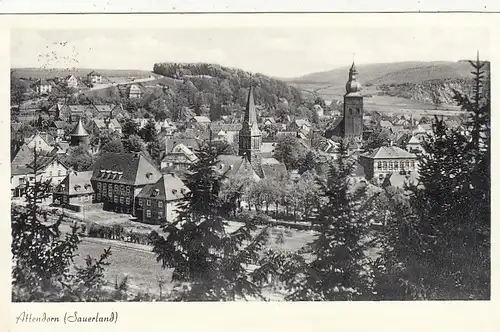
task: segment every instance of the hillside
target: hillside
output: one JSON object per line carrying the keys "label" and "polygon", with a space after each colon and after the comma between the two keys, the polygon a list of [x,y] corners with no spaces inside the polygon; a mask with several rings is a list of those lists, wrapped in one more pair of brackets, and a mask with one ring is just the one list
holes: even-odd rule
{"label": "hillside", "polygon": [[219,108],[217,119],[220,115],[235,115],[238,122],[241,110],[246,106],[248,94],[248,87],[253,83],[255,103],[263,108],[262,116],[275,115],[278,107],[286,107],[285,112],[301,116],[306,116],[304,108],[297,107],[303,103],[301,90],[282,81],[260,74],[255,74],[234,68],[223,67],[218,65],[201,63],[192,64],[168,63],[156,63],[153,72],[161,78],[141,83],[134,83],[142,90],[142,98],[138,100],[128,100],[128,85],[113,86],[88,91],[82,94],[82,98],[88,98],[94,102],[104,102],[121,103],[131,112],[136,112],[138,107],[142,107],[155,118],[162,119],[167,117],[175,120],[180,119],[193,112],[199,115],[209,115],[210,108]]}
{"label": "hillside", "polygon": [[[470,93],[472,86],[471,66],[467,61],[449,62],[437,62],[405,62],[382,64],[356,65],[359,73],[358,79],[364,86],[364,93],[368,95],[383,95],[404,98],[421,103],[438,105],[442,104],[451,105],[455,104],[453,97],[453,89],[466,93]],[[349,66],[328,71],[311,74],[287,81],[291,84],[295,85],[308,92],[314,91],[326,99],[340,99],[344,92],[344,85],[348,77]],[[489,75],[489,64],[486,68],[487,75]]]}
{"label": "hillside", "polygon": [[[356,65],[359,73],[359,79],[363,84],[368,85],[412,83],[417,83],[428,80],[446,78],[470,78],[470,66],[466,61],[452,62],[436,61],[434,62],[400,62],[392,63],[364,64]],[[347,66],[327,71],[309,74],[298,78],[290,79],[286,81],[297,83],[308,83],[345,84],[350,66]]]}

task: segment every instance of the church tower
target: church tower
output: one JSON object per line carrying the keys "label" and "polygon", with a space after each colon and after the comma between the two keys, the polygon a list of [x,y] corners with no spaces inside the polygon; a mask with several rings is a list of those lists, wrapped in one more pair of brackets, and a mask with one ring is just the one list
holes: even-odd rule
{"label": "church tower", "polygon": [[357,75],[358,73],[354,61],[349,71],[349,79],[346,85],[346,94],[344,95],[343,134],[344,137],[362,137],[363,131],[363,97],[361,94],[361,84],[357,80]]}
{"label": "church tower", "polygon": [[77,124],[74,128],[70,134],[71,139],[70,144],[72,146],[77,146],[82,143],[87,144],[89,143],[89,135],[82,123],[81,119],[80,117]]}
{"label": "church tower", "polygon": [[242,127],[239,133],[239,156],[246,156],[255,169],[259,169],[261,158],[261,151],[262,137],[261,132],[258,127],[253,92],[253,86],[250,86]]}

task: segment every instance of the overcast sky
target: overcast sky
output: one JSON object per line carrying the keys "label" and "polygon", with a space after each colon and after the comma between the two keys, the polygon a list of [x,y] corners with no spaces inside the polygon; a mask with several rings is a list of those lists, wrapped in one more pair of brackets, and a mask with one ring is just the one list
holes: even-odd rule
{"label": "overcast sky", "polygon": [[421,27],[417,29],[401,28],[333,28],[226,28],[167,30],[13,30],[11,36],[11,67],[26,67],[120,69],[135,69],[152,70],[154,62],[205,62],[234,67],[278,77],[292,77],[349,65],[355,53],[356,64],[407,61],[452,61],[474,58],[478,48],[482,59],[489,60],[490,52],[487,30],[472,28]]}

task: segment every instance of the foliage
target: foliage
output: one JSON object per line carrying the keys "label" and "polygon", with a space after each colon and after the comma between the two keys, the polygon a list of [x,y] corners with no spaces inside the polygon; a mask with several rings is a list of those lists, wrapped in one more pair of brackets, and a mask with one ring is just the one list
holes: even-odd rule
{"label": "foliage", "polygon": [[78,171],[86,171],[90,169],[94,162],[93,157],[89,151],[89,146],[85,144],[81,144],[75,147],[71,147],[68,149],[66,158],[62,161],[66,164],[73,170]]}
{"label": "foliage", "polygon": [[365,253],[366,246],[367,226],[363,210],[360,204],[364,197],[364,190],[352,191],[349,179],[352,169],[352,165],[347,159],[347,150],[342,142],[339,148],[338,159],[330,167],[327,180],[318,180],[319,189],[323,197],[319,203],[319,209],[316,222],[319,233],[315,240],[298,254],[290,255],[271,255],[270,263],[278,266],[277,270],[282,269],[281,280],[285,282],[286,288],[290,291],[286,299],[293,300],[319,300],[323,301],[350,300],[365,300],[371,298],[370,279],[370,272],[368,268],[368,259]]}
{"label": "foliage", "polygon": [[147,151],[146,145],[142,138],[135,134],[131,134],[123,143],[123,146],[126,152],[132,153],[135,152],[143,152]]}
{"label": "foliage", "polygon": [[65,301],[100,301],[113,300],[102,290],[103,280],[103,269],[107,264],[106,260],[111,254],[110,249],[105,250],[97,260],[87,257],[85,267],[74,266],[73,260],[76,255],[80,241],[78,227],[73,226],[70,233],[62,234],[59,228],[61,224],[63,216],[53,222],[50,214],[40,208],[40,203],[50,196],[50,180],[43,182],[37,181],[33,184],[28,184],[26,192],[26,206],[13,205],[11,210],[12,228],[12,253],[13,257],[12,280],[12,300],[18,302],[48,301],[52,302]]}
{"label": "foliage", "polygon": [[110,141],[101,146],[99,153],[104,153],[108,152],[117,153],[121,153],[125,151],[124,147],[120,139],[114,139]]}
{"label": "foliage", "polygon": [[363,149],[369,151],[373,150],[379,147],[386,146],[390,145],[390,135],[388,131],[380,128],[376,128],[370,135],[367,140],[363,142]]}
{"label": "foliage", "polygon": [[276,146],[274,153],[274,157],[278,160],[284,163],[288,170],[292,170],[297,169],[300,165],[306,154],[306,149],[300,142],[298,138],[293,136],[285,135],[286,136],[279,137]]}
{"label": "foliage", "polygon": [[139,129],[139,124],[132,120],[134,119],[130,118],[129,119],[125,119],[122,124],[122,133],[126,139],[127,137],[134,135],[138,135],[139,133],[140,127]]}
{"label": "foliage", "polygon": [[397,223],[390,224],[387,241],[388,246],[378,264],[384,272],[377,279],[379,288],[383,291],[388,282],[398,286],[395,297],[406,299],[490,299],[490,293],[490,129],[489,125],[490,101],[481,93],[483,76],[482,69],[484,64],[478,61],[473,64],[475,85],[472,98],[455,91],[455,98],[460,106],[471,114],[468,124],[468,133],[447,128],[443,120],[436,117],[434,122],[433,135],[422,145],[427,153],[419,158],[419,185],[414,184],[409,186],[411,213],[398,217]]}
{"label": "foliage", "polygon": [[200,161],[193,164],[185,182],[190,190],[185,199],[179,206],[179,214],[177,220],[170,224],[166,224],[161,227],[169,235],[165,237],[158,235],[153,250],[164,268],[173,268],[172,280],[176,283],[174,294],[176,300],[187,301],[220,300],[226,301],[241,298],[245,299],[249,296],[261,298],[260,289],[251,277],[256,273],[248,271],[249,265],[258,261],[258,252],[262,247],[267,237],[267,229],[262,230],[254,237],[251,233],[256,230],[255,225],[247,224],[231,232],[227,231],[227,222],[222,218],[224,207],[219,196],[220,190],[224,177],[218,173],[215,168],[220,151],[209,142],[196,151]]}

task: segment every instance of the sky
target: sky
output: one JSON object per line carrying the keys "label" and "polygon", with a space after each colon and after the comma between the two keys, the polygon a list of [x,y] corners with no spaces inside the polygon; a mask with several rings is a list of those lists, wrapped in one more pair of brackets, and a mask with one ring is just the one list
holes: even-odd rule
{"label": "sky", "polygon": [[233,67],[277,77],[289,78],[350,65],[354,59],[357,64],[398,62],[403,61],[452,61],[475,58],[476,50],[480,51],[482,60],[490,60],[488,31],[483,28],[437,27],[421,27],[417,29],[381,27],[377,28],[353,27],[345,28],[333,27],[281,28],[271,27],[205,28],[150,30],[139,29],[131,30],[11,30],[11,66],[15,68],[23,67],[111,69],[138,69],[151,71],[155,62],[207,62]]}

